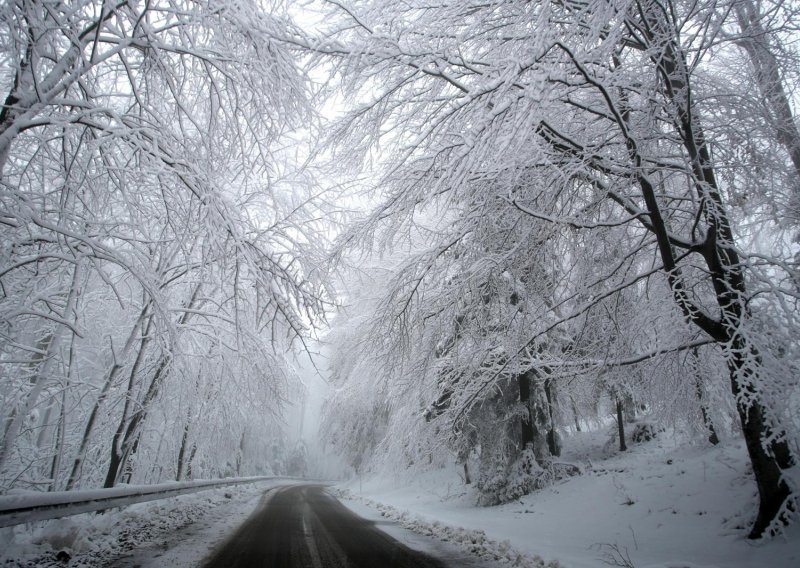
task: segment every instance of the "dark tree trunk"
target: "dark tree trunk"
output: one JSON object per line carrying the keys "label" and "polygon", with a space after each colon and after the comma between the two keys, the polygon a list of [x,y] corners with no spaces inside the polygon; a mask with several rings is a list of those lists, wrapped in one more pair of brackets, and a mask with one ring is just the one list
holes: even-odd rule
{"label": "dark tree trunk", "polygon": [[116,477],[121,461],[121,454],[116,450],[116,446],[112,443],[112,448],[109,465],[103,487],[106,488],[110,488],[114,486],[116,481]]}
{"label": "dark tree trunk", "polygon": [[[697,213],[698,226],[704,229],[703,241],[691,244],[691,251],[700,255],[705,263],[715,294],[719,314],[716,318],[694,303],[687,292],[674,247],[686,247],[670,235],[657,198],[657,192],[649,175],[636,140],[626,134],[629,153],[647,209],[648,220],[645,225],[656,237],[660,257],[676,303],[687,319],[719,343],[727,360],[731,390],[735,398],[745,440],[759,493],[759,510],[749,538],[760,538],[773,522],[782,522],[781,511],[793,506],[792,493],[782,477],[782,470],[792,467],[794,460],[783,430],[773,431],[773,427],[780,428],[769,420],[759,392],[761,360],[757,350],[742,332],[748,315],[746,285],[742,266],[717,181],[710,150],[706,143],[697,108],[693,100],[690,70],[670,12],[653,0],[637,0],[635,11],[630,13],[631,25],[639,30],[662,81],[665,98],[673,104],[676,132],[687,155],[695,192],[701,208]],[[623,132],[628,133],[628,115],[623,111],[620,126]]]}
{"label": "dark tree trunk", "polygon": [[[59,413],[59,417],[56,432],[56,439],[54,443],[54,454],[51,462],[50,473],[51,484],[49,491],[56,491],[58,488],[57,480],[61,466],[62,457],[65,446],[66,414],[66,393],[69,387],[68,383],[62,390]],[[71,347],[70,354],[70,368],[73,357],[73,352]]]}
{"label": "dark tree trunk", "polygon": [[465,461],[463,465],[463,466],[465,478],[465,484],[467,485],[471,484],[471,479],[469,471],[468,465]]}
{"label": "dark tree trunk", "polygon": [[[140,429],[145,420],[152,405],[160,391],[160,387],[169,374],[172,361],[170,353],[163,353],[145,394],[139,403],[138,409],[129,415],[128,408],[132,400],[135,375],[138,369],[138,359],[131,373],[129,381],[129,388],[125,408],[113,440],[111,449],[112,455],[119,454],[119,459],[111,461],[106,478],[107,488],[114,485],[121,471],[125,473],[128,460],[136,453],[140,437]],[[194,288],[186,307],[191,308],[196,307],[202,286],[199,282]],[[178,327],[186,325],[191,317],[192,312],[188,309],[178,320]],[[130,477],[130,469],[127,476]]]}
{"label": "dark tree trunk", "polygon": [[626,422],[631,423],[635,422],[637,414],[637,406],[635,401],[633,397],[630,393],[626,391],[622,398],[624,415]]}
{"label": "dark tree trunk", "polygon": [[[709,411],[703,402],[701,397],[701,404],[700,408],[704,425],[706,427],[708,434],[708,442],[713,445],[718,445],[720,440],[719,440],[714,424],[710,417]],[[702,393],[699,391],[700,387],[698,383],[698,393],[699,397]]]}
{"label": "dark tree trunk", "polygon": [[[791,491],[783,478],[782,471],[792,467],[793,459],[787,440],[783,437],[772,439],[773,430],[767,422],[765,416],[765,410],[759,399],[752,396],[752,379],[747,357],[758,357],[749,346],[740,338],[735,338],[733,344],[728,365],[730,372],[732,393],[736,399],[744,437],[752,465],[759,494],[759,510],[749,538],[760,538],[773,522],[784,522],[788,521],[783,507],[791,508]],[[749,405],[744,399],[750,398]]]}
{"label": "dark tree trunk", "polygon": [[555,388],[552,380],[548,378],[544,383],[544,389],[547,401],[549,424],[547,435],[547,443],[551,455],[558,457],[561,453],[561,449],[556,429],[555,412],[556,399],[555,398]]}
{"label": "dark tree trunk", "polygon": [[245,432],[242,432],[240,439],[239,448],[236,457],[236,475],[237,477],[241,475],[241,467],[244,453],[245,441]]}
{"label": "dark tree trunk", "polygon": [[616,406],[617,428],[618,428],[619,444],[620,451],[626,451],[627,447],[625,439],[624,418],[624,404],[622,400],[617,396],[615,398]]}
{"label": "dark tree trunk", "polygon": [[192,449],[189,456],[187,467],[187,472],[186,476],[187,480],[193,480],[193,463],[196,453],[197,448],[196,444],[193,444]]}
{"label": "dark tree trunk", "polygon": [[570,403],[574,421],[576,432],[581,432],[582,430],[580,424],[580,417],[578,411],[577,406],[573,398],[570,395]]}
{"label": "dark tree trunk", "polygon": [[521,448],[525,449],[529,445],[533,446],[535,435],[531,407],[531,385],[532,377],[535,376],[533,371],[528,371],[518,376],[519,388],[519,398],[520,402],[523,406],[523,411],[520,424],[521,430]]}
{"label": "dark tree trunk", "polygon": [[[695,390],[700,406],[703,423],[706,429],[708,436],[708,440],[710,444],[715,445],[719,444],[719,439],[708,409],[704,399],[705,399],[703,389],[702,380],[698,371],[695,369]],[[693,357],[698,357],[698,355],[694,352]]]}
{"label": "dark tree trunk", "polygon": [[[72,465],[71,471],[65,489],[71,490],[77,482],[81,472],[83,460],[85,456],[99,411],[109,394],[117,376],[124,366],[123,362],[115,361],[110,368],[105,377],[101,391],[95,402],[87,420],[78,450]],[[135,374],[140,364],[149,341],[149,333],[154,319],[148,316],[150,304],[148,302],[142,309],[130,333],[123,349],[121,359],[125,358],[132,348],[138,336],[143,336],[139,341],[139,347],[132,367],[131,374]],[[147,317],[147,323],[142,329],[142,325]],[[116,451],[112,444],[112,454]],[[129,403],[126,399],[126,408]]]}
{"label": "dark tree trunk", "polygon": [[157,370],[146,395],[140,404],[140,408],[130,416],[130,408],[134,394],[135,383],[144,348],[146,344],[143,340],[142,347],[130,372],[127,396],[120,421],[113,436],[110,449],[111,453],[111,459],[104,484],[105,488],[113,487],[116,483],[121,469],[124,465],[130,453],[132,442],[138,431],[137,427],[144,418],[147,408],[157,392],[157,384],[168,367],[168,358],[163,358]]}
{"label": "dark tree trunk", "polygon": [[190,426],[189,421],[187,416],[187,421],[184,427],[178,457],[176,476],[176,481],[181,481],[184,467],[184,459],[185,461],[187,447],[189,430]]}
{"label": "dark tree trunk", "polygon": [[137,453],[141,438],[141,434],[139,433],[130,447],[130,451],[122,454],[122,463],[120,467],[122,472],[121,477],[123,483],[132,483],[133,465],[132,459]]}

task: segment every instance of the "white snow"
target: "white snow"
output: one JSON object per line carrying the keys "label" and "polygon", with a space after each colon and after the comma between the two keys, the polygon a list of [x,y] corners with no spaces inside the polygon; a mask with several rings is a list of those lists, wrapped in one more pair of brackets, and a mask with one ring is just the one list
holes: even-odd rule
{"label": "white snow", "polygon": [[[476,506],[475,488],[463,485],[457,468],[351,482],[335,491],[353,511],[377,523],[378,527],[409,546],[448,559],[453,567],[484,567],[495,566],[592,568],[606,564],[644,568],[787,568],[800,566],[800,526],[791,526],[783,536],[757,544],[746,539],[746,531],[755,502],[755,490],[742,443],[730,442],[717,447],[682,446],[664,436],[659,440],[631,446],[629,452],[604,455],[602,431],[571,436],[566,446],[572,450],[564,459],[583,464],[586,473],[505,505],[485,508]],[[0,529],[0,566],[61,566],[55,554],[63,550],[71,555],[70,567],[196,567],[206,555],[251,514],[266,490],[286,481],[273,481],[231,488],[222,488],[128,507],[101,514],[84,514],[61,520]]]}
{"label": "white snow", "polygon": [[458,543],[462,547],[484,557],[519,566],[541,566],[536,556],[569,568],[593,568],[604,564],[626,566],[625,561],[638,568],[787,568],[800,566],[800,526],[790,527],[783,536],[759,544],[746,539],[746,530],[755,506],[755,486],[748,469],[744,444],[733,442],[717,447],[680,446],[667,439],[633,445],[628,452],[603,457],[601,432],[573,435],[565,445],[572,450],[566,459],[583,464],[586,473],[507,504],[494,507],[477,507],[475,489],[462,483],[457,468],[417,474],[412,478],[396,474],[392,479],[376,477],[348,483],[343,490],[407,528]]}
{"label": "white snow", "polygon": [[[103,503],[113,499],[113,507],[125,507],[140,502],[159,499],[159,493],[172,492],[175,497],[179,492],[190,493],[202,487],[218,485],[221,480],[193,480],[180,482],[168,482],[159,484],[141,485],[121,484],[115,487],[89,490],[55,491],[50,492],[13,490],[4,495],[0,495],[0,513],[32,507],[51,507],[60,506],[58,512],[62,514],[72,511],[78,512],[99,510]],[[264,479],[262,477],[230,479],[226,482],[254,480]],[[38,512],[34,511],[15,514],[14,516],[35,516]],[[35,520],[50,518],[45,516]],[[42,514],[49,514],[46,510]]]}
{"label": "white snow", "polygon": [[[398,511],[390,507],[362,498],[353,496],[347,491],[333,489],[329,491],[346,506],[361,517],[375,523],[376,527],[398,541],[415,550],[421,551],[444,561],[450,566],[461,568],[498,568],[497,557],[487,550],[482,554],[476,554],[474,548],[470,550],[457,540],[434,530],[427,530],[420,521],[409,523],[409,515]],[[480,539],[472,535],[467,536],[467,531],[462,531],[464,538],[474,538],[477,545]]]}
{"label": "white snow", "polygon": [[69,567],[160,567],[183,568],[196,567],[210,552],[217,545],[252,513],[265,491],[271,488],[292,483],[285,480],[270,480],[251,484],[217,489],[134,505],[100,514],[88,513],[57,520],[33,523],[0,529],[0,566],[33,567],[64,566],[55,557],[62,550],[70,555]]}
{"label": "white snow", "polygon": [[419,517],[391,506],[362,497],[354,496],[347,490],[333,492],[345,505],[364,518],[375,521],[380,529],[411,548],[425,552],[447,562],[449,566],[461,568],[470,567],[481,567],[485,568],[511,565],[522,568],[561,568],[561,564],[556,561],[547,562],[535,555],[527,555],[515,550],[507,540],[500,542],[488,538],[483,530],[472,530],[446,525],[438,521],[426,521]]}

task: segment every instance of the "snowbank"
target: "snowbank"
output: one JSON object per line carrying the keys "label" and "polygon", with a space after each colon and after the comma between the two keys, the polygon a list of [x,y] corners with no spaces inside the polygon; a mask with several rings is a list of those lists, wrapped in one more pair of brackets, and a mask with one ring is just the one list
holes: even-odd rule
{"label": "snowbank", "polygon": [[64,566],[67,559],[70,567],[89,568],[111,566],[116,568],[133,567],[149,567],[194,568],[219,543],[254,510],[265,491],[272,487],[290,483],[286,481],[271,480],[241,486],[220,488],[182,496],[132,505],[123,509],[113,509],[102,514],[88,513],[58,520],[32,523],[0,529],[0,566],[12,566],[22,568],[42,568]]}
{"label": "snowbank", "polygon": [[[567,458],[582,463],[587,472],[505,505],[484,508],[476,506],[477,494],[460,480],[457,468],[420,474],[412,480],[375,478],[342,486],[408,528],[456,542],[478,554],[493,554],[504,562],[521,566],[546,566],[540,558],[558,560],[565,568],[594,568],[604,564],[642,568],[787,568],[800,566],[800,526],[790,527],[784,536],[759,544],[746,539],[746,532],[755,504],[755,487],[742,443],[731,443],[718,447],[680,447],[666,438],[635,445],[627,452],[603,458],[597,432],[570,439],[571,454]],[[532,557],[525,560],[516,560],[521,555]]]}

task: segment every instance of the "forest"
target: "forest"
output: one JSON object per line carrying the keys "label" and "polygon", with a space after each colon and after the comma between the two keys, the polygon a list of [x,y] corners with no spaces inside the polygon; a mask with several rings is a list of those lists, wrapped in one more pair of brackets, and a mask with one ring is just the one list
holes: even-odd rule
{"label": "forest", "polygon": [[320,425],[321,442],[355,474],[458,464],[485,506],[508,502],[581,471],[559,458],[572,433],[611,417],[620,453],[628,440],[680,431],[688,444],[711,445],[743,438],[758,496],[748,531],[751,538],[778,534],[798,515],[800,484],[800,130],[797,122],[800,4],[793,0],[322,0],[2,0],[0,9],[0,492],[55,491],[258,474],[303,475],[312,458],[287,432],[287,415],[308,390],[297,359],[324,346],[329,357],[319,368],[332,389]]}

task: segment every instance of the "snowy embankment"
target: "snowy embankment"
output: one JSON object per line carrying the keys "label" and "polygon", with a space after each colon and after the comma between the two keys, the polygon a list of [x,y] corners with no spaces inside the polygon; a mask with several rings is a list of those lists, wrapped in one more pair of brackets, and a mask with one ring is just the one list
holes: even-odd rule
{"label": "snowy embankment", "polygon": [[475,506],[477,499],[474,488],[463,484],[456,469],[418,474],[412,479],[372,479],[352,482],[342,488],[346,495],[376,508],[383,515],[409,529],[453,542],[477,555],[514,566],[543,566],[555,561],[565,568],[593,568],[604,565],[644,568],[787,568],[800,566],[800,526],[792,526],[784,536],[759,544],[745,539],[750,516],[755,509],[755,485],[749,472],[743,443],[733,442],[715,448],[681,447],[665,439],[632,446],[628,452],[603,458],[597,433],[583,434],[569,439],[570,453],[566,458],[585,467],[585,473],[505,505],[483,508]]}
{"label": "snowy embankment", "polygon": [[276,486],[291,483],[285,480],[269,480],[235,487],[224,487],[176,497],[132,505],[100,514],[88,513],[57,520],[33,523],[0,529],[0,566],[31,567],[64,566],[67,559],[70,567],[153,567],[168,566],[176,568],[196,567],[208,553],[253,512],[265,491]]}

